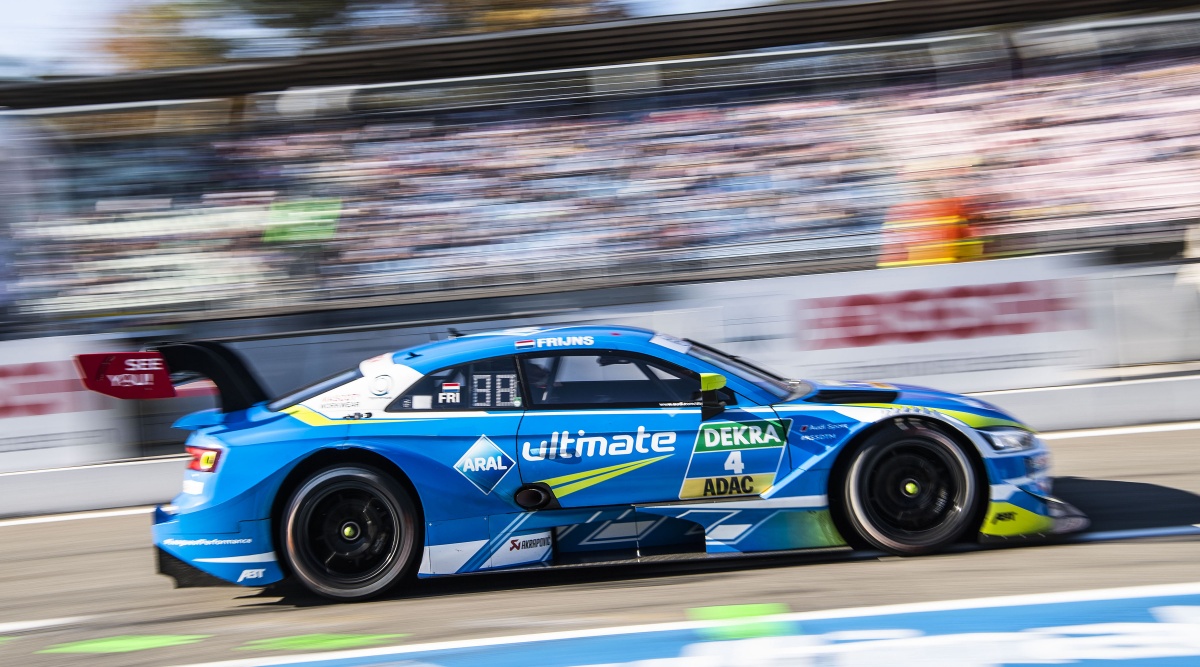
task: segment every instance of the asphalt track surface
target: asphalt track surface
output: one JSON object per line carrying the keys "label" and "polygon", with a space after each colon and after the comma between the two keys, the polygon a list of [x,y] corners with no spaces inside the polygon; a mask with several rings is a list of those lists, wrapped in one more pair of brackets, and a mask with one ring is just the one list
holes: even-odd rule
{"label": "asphalt track surface", "polygon": [[[873,555],[850,557],[844,552],[569,569],[561,571],[480,575],[420,582],[408,591],[368,603],[336,605],[294,592],[228,588],[174,590],[168,578],[155,574],[147,513],[51,523],[0,526],[0,665],[171,665],[283,655],[288,651],[248,650],[246,645],[260,640],[316,634],[391,635],[374,641],[393,645],[686,620],[690,608],[753,603],[777,603],[801,611],[1019,594],[1200,581],[1200,534],[996,548],[909,559]],[[1093,521],[1092,531],[1134,531],[1200,524],[1200,429],[1165,432],[1075,437],[1051,440],[1057,494],[1087,512]],[[103,654],[41,653],[68,643],[130,635],[190,637],[194,643],[128,652]],[[63,618],[58,624],[22,629],[14,624]]]}

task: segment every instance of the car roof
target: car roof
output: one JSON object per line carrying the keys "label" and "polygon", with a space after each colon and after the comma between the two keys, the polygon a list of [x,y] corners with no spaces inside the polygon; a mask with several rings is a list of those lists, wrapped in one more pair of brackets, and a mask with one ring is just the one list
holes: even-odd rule
{"label": "car roof", "polygon": [[629,349],[643,346],[655,335],[653,331],[633,327],[617,326],[576,325],[519,328],[470,334],[408,348],[395,352],[392,356],[392,361],[424,373],[458,363],[464,363],[474,360],[531,351],[556,351],[568,349]]}

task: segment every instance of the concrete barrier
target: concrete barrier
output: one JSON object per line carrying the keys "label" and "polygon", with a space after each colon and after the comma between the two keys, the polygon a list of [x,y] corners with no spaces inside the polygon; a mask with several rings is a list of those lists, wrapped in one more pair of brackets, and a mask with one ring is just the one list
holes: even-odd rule
{"label": "concrete barrier", "polygon": [[167,502],[180,492],[186,457],[172,456],[159,458],[42,470],[0,473],[0,517],[28,516],[158,504]]}
{"label": "concrete barrier", "polygon": [[1011,413],[1037,430],[1048,431],[1100,428],[1195,420],[1200,418],[1200,375],[1188,375],[1176,377],[1119,381],[1057,387],[974,393],[970,395],[992,403]]}

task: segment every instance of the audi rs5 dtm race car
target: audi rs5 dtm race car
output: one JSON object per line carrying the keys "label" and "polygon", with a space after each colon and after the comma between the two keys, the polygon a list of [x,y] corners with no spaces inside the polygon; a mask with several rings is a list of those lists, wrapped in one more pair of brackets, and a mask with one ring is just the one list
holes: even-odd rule
{"label": "audi rs5 dtm race car", "polygon": [[964,538],[1004,538],[1075,531],[1088,523],[1077,510],[1051,496],[1047,450],[1030,428],[986,402],[918,387],[875,383],[788,380],[700,343],[637,328],[587,326],[512,330],[453,338],[375,357],[334,376],[270,401],[238,356],[214,342],[166,344],[145,352],[83,355],[78,360],[88,388],[123,398],[173,396],[172,377],[206,375],[218,388],[222,408],[188,415],[175,426],[193,431],[185,446],[191,456],[181,494],[153,514],[159,570],[182,586],[218,583],[263,586],[291,577],[321,596],[354,601],[379,594],[406,578],[619,560],[666,554],[733,554],[846,545],[904,555],[933,553]]}

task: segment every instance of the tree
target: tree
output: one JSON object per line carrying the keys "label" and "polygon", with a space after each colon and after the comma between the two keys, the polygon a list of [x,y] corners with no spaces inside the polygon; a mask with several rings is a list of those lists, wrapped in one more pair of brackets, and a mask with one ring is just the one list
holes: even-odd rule
{"label": "tree", "polygon": [[621,5],[605,0],[437,0],[442,19],[450,30],[456,32],[484,32],[579,24],[622,18],[625,14]]}
{"label": "tree", "polygon": [[611,0],[227,0],[240,9],[256,17],[262,25],[292,31],[294,35],[318,39],[325,47],[356,43],[366,34],[413,36],[422,33],[426,36],[457,33],[512,30],[557,25],[579,24],[624,17],[623,6]]}
{"label": "tree", "polygon": [[[153,0],[148,4],[136,4],[119,15],[111,35],[102,46],[130,69],[150,69],[207,64],[250,53],[257,55],[289,55],[302,50],[468,33],[500,31],[586,23],[624,17],[623,6],[616,0]],[[240,34],[227,29],[230,24],[258,28],[256,37],[229,37],[221,35]]]}
{"label": "tree", "polygon": [[161,69],[209,64],[221,61],[229,46],[227,41],[195,33],[190,24],[206,17],[206,4],[185,0],[133,5],[118,14],[110,36],[101,41],[101,48],[113,56],[127,69]]}

